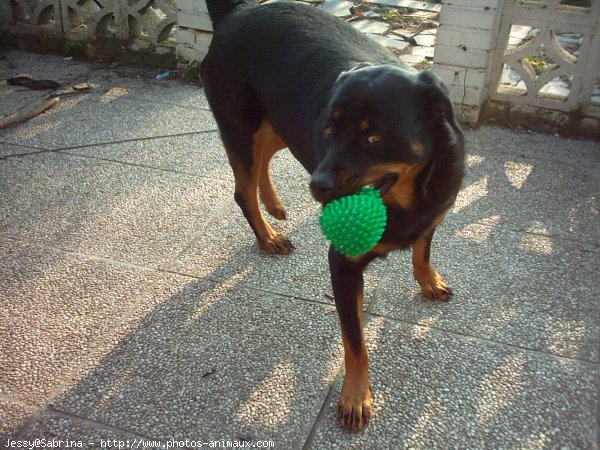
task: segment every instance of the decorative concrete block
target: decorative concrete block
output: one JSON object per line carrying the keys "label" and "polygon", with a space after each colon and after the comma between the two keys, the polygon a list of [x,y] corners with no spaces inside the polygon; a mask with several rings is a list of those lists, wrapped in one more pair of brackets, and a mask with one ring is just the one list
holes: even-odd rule
{"label": "decorative concrete block", "polygon": [[486,68],[489,63],[490,55],[487,50],[471,49],[464,49],[460,47],[453,46],[449,47],[444,45],[438,44],[435,49],[435,55],[434,59],[436,63],[462,67],[477,68]]}
{"label": "decorative concrete block", "polygon": [[433,66],[432,70],[448,85],[463,85],[467,87],[472,87],[481,88],[485,83],[486,73],[486,69],[481,69],[461,68],[454,66],[443,65],[438,63]]}
{"label": "decorative concrete block", "polygon": [[212,24],[208,15],[208,13],[195,13],[190,11],[184,10],[178,10],[177,20],[178,24],[181,27],[207,31],[212,31]]}
{"label": "decorative concrete block", "polygon": [[494,9],[498,7],[498,0],[449,0],[444,2],[444,6],[453,6],[473,8]]}
{"label": "decorative concrete block", "polygon": [[178,28],[176,32],[176,40],[178,45],[180,44],[188,46],[196,46],[196,33],[189,29],[182,28]]}
{"label": "decorative concrete block", "polygon": [[491,51],[495,45],[498,33],[498,19],[499,9],[503,4],[503,0],[447,0],[442,8],[439,19],[440,25],[437,36],[433,69],[448,86],[451,99],[455,103],[463,121],[474,122],[478,120],[482,104],[485,100],[489,78],[489,68],[491,61]]}
{"label": "decorative concrete block", "polygon": [[467,51],[471,49],[482,49],[489,50],[491,47],[492,37],[489,30],[475,30],[452,26],[442,25],[438,30],[436,42],[446,46],[466,47]]}
{"label": "decorative concrete block", "polygon": [[453,85],[449,85],[448,88],[450,95],[450,100],[454,103],[465,105],[478,107],[482,104],[485,99],[483,90],[477,88]]}
{"label": "decorative concrete block", "polygon": [[471,7],[463,7],[448,5],[444,5],[440,14],[440,24],[444,24],[450,26],[455,26],[464,28],[477,30],[478,29],[491,30],[495,24],[496,8],[489,8],[483,7],[479,8]]}
{"label": "decorative concrete block", "polygon": [[196,0],[177,0],[177,9],[180,10],[188,11],[193,12],[195,3],[200,3]]}
{"label": "decorative concrete block", "polygon": [[199,61],[199,54],[197,49],[193,47],[179,46],[177,48],[177,58],[190,62]]}
{"label": "decorative concrete block", "polygon": [[456,109],[456,114],[460,121],[464,123],[470,124],[474,124],[478,122],[481,112],[481,107],[477,106],[461,105],[459,109]]}
{"label": "decorative concrete block", "polygon": [[201,49],[202,49],[206,52],[207,52],[211,42],[212,38],[212,33],[210,32],[197,32],[196,35],[196,48]]}
{"label": "decorative concrete block", "polygon": [[208,14],[208,10],[207,8],[206,1],[204,0],[194,0],[193,3],[193,11],[199,13],[204,13]]}
{"label": "decorative concrete block", "polygon": [[182,73],[186,72],[194,65],[199,63],[206,56],[212,37],[212,24],[209,17],[205,0],[177,0],[178,12],[177,50],[176,53],[178,70]]}

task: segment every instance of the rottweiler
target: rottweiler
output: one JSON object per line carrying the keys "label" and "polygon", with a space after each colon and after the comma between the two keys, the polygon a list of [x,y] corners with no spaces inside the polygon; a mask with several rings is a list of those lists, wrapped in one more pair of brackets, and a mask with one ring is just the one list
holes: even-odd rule
{"label": "rottweiler", "polygon": [[346,257],[330,247],[328,258],[335,303],[340,321],[345,354],[345,375],[337,410],[340,424],[350,431],[363,428],[371,415],[371,396],[368,375],[368,358],[363,335],[363,270],[375,257],[382,257],[392,250],[412,248],[413,273],[425,297],[446,301],[453,292],[430,263],[430,248],[434,231],[454,202],[462,182],[464,167],[463,134],[454,114],[447,90],[431,71],[411,72],[389,51],[341,20],[313,6],[290,2],[258,4],[247,0],[208,0],[206,4],[215,30],[209,50],[200,67],[200,75],[235,177],[235,199],[253,231],[261,248],[269,254],[288,254],[293,248],[292,243],[268,224],[259,208],[259,197],[270,215],[283,221],[287,214],[273,184],[268,163],[276,152],[287,147],[311,175],[310,190],[314,198],[322,204],[357,191],[366,184],[379,190],[388,211],[388,221],[382,238],[372,250],[359,257]]}

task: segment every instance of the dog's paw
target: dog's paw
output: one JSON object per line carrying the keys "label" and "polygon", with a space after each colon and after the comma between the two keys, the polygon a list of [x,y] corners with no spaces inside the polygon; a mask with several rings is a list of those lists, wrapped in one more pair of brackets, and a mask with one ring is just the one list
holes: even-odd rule
{"label": "dog's paw", "polygon": [[427,298],[435,300],[448,301],[452,295],[452,289],[435,270],[425,272],[425,274],[419,274],[415,273],[415,278],[421,287],[422,295]]}
{"label": "dog's paw", "polygon": [[340,426],[351,432],[355,429],[361,432],[370,419],[371,413],[371,397],[370,388],[368,382],[364,383],[359,383],[353,384],[346,377],[344,383],[337,407],[337,417]]}
{"label": "dog's paw", "polygon": [[285,208],[280,204],[266,204],[265,206],[266,208],[268,213],[273,217],[278,220],[282,220],[282,221],[287,219],[287,214]]}
{"label": "dog's paw", "polygon": [[259,246],[268,254],[288,254],[295,248],[291,242],[288,238],[284,236],[279,234],[275,234],[267,239],[258,241]]}

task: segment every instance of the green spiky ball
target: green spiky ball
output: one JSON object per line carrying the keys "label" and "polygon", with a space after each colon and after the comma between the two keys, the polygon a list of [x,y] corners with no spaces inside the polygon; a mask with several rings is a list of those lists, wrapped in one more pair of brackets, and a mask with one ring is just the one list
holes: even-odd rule
{"label": "green spiky ball", "polygon": [[383,234],[387,221],[387,212],[380,195],[379,191],[371,187],[365,186],[359,192],[332,201],[324,207],[319,218],[319,222],[324,235],[338,252],[346,256],[355,257],[366,253],[375,246]]}

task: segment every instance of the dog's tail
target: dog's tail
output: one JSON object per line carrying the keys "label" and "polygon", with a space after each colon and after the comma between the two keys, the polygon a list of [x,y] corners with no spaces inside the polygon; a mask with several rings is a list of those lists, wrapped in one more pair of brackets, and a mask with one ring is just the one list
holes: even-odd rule
{"label": "dog's tail", "polygon": [[219,22],[235,9],[241,6],[247,6],[256,4],[259,2],[256,0],[206,0],[209,15],[214,29],[217,27]]}

